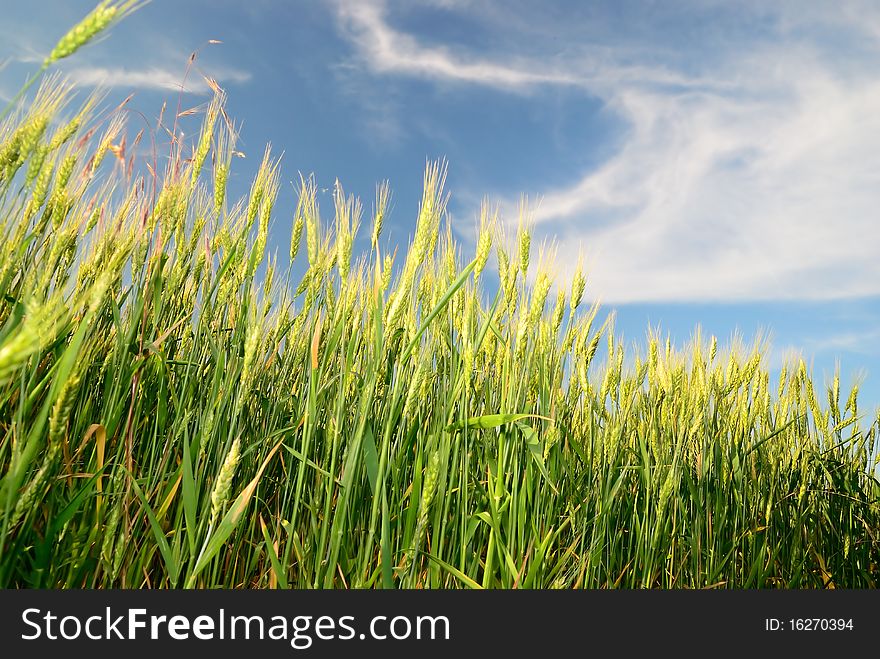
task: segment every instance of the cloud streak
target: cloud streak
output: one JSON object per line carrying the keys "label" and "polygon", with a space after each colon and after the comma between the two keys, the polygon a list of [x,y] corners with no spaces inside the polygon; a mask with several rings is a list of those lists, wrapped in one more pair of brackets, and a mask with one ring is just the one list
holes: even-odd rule
{"label": "cloud streak", "polygon": [[395,73],[440,80],[453,80],[511,90],[523,89],[539,84],[574,84],[575,80],[563,74],[550,71],[531,71],[513,66],[498,64],[487,60],[471,62],[455,57],[447,48],[440,47],[434,48],[422,46],[414,37],[395,30],[386,22],[382,5],[370,2],[352,2],[338,4],[338,14],[346,33],[357,45],[371,69],[378,73]]}
{"label": "cloud streak", "polygon": [[[343,34],[353,42],[360,52],[363,61],[374,73],[402,75],[441,81],[480,85],[510,92],[530,93],[543,86],[560,86],[593,90],[622,81],[635,83],[681,87],[689,87],[699,84],[712,84],[707,80],[701,81],[658,67],[609,62],[604,52],[579,54],[575,63],[557,57],[538,61],[506,53],[502,61],[466,53],[458,56],[452,48],[441,45],[425,45],[413,36],[393,28],[386,18],[387,9],[384,3],[367,0],[360,0],[355,2],[337,1],[337,14]],[[448,9],[466,6],[461,3],[429,3]]]}
{"label": "cloud streak", "polygon": [[376,75],[422,78],[440,84],[471,84],[526,95],[548,86],[577,89],[602,103],[624,126],[617,151],[591,170],[565,175],[567,183],[536,191],[542,199],[534,214],[540,233],[559,238],[558,261],[561,270],[577,262],[579,249],[587,256],[593,295],[609,302],[828,299],[880,294],[880,262],[875,255],[880,235],[880,77],[876,67],[877,43],[865,42],[880,24],[879,11],[841,12],[835,19],[835,38],[858,35],[861,50],[848,59],[822,40],[823,15],[782,4],[764,36],[726,42],[705,66],[684,70],[659,49],[634,61],[632,52],[589,46],[563,62],[556,55],[526,59],[501,52],[462,52],[440,44],[428,44],[392,26],[384,4],[357,2],[338,5],[339,24],[367,68]]}
{"label": "cloud streak", "polygon": [[861,331],[855,330],[836,334],[820,338],[808,338],[805,342],[806,347],[815,353],[822,352],[829,352],[838,353],[842,351],[866,355],[878,355],[878,342],[880,342],[880,330],[869,330]]}
{"label": "cloud streak", "polygon": [[[201,75],[194,73],[190,75],[184,86],[181,72],[159,67],[152,67],[144,69],[115,68],[95,66],[74,68],[66,72],[68,76],[74,84],[85,87],[116,87],[168,91],[179,91],[182,87],[187,92],[201,94],[207,93],[211,90]],[[229,83],[243,83],[250,79],[250,73],[234,70],[212,72],[220,84]]]}

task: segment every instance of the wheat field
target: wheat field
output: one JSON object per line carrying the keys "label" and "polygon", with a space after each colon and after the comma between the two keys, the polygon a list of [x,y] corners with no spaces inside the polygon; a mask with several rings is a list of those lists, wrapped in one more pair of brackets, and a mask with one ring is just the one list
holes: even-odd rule
{"label": "wheat field", "polygon": [[[301,177],[296,208],[276,207],[283,165],[268,147],[247,196],[232,200],[226,191],[238,139],[220,87],[195,117],[165,116],[157,130],[167,165],[158,170],[135,155],[144,136],[129,129],[122,108],[105,108],[100,94],[82,98],[64,78],[44,73],[135,8],[134,3],[103,3],[60,42],[2,117],[0,142],[0,587],[127,588],[861,588],[877,586],[880,575],[880,482],[877,477],[880,414],[859,406],[858,388],[817,387],[804,360],[792,359],[772,380],[764,342],[725,342],[699,335],[680,347],[650,331],[637,346],[616,337],[612,316],[587,300],[588,274],[580,270],[572,281],[552,281],[552,250],[533,250],[527,216],[507,221],[485,204],[475,252],[464,254],[447,219],[444,163],[429,163],[410,241],[395,248],[386,240],[390,187],[383,182],[366,205],[335,186],[331,208],[320,208],[315,179]],[[269,243],[269,225],[290,224],[289,251]],[[183,121],[201,121],[194,140],[181,137]]]}

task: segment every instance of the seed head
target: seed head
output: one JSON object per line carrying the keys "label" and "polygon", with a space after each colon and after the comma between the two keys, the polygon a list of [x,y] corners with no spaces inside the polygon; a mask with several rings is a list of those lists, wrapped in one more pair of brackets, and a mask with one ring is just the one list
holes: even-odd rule
{"label": "seed head", "polygon": [[222,94],[217,94],[213,99],[208,108],[205,120],[203,124],[199,141],[192,158],[191,187],[194,187],[199,176],[211,146],[217,119],[223,99]]}
{"label": "seed head", "polygon": [[585,289],[586,281],[582,271],[581,265],[579,264],[573,278],[570,305],[570,309],[572,313],[580,306]]}
{"label": "seed head", "polygon": [[61,38],[44,62],[44,66],[47,67],[58,60],[68,57],[87,44],[110,26],[114,21],[119,19],[133,8],[134,2],[130,1],[119,4],[111,4],[109,0],[103,0],[78,24]]}
{"label": "seed head", "polygon": [[481,223],[481,228],[478,240],[476,254],[476,264],[474,270],[474,275],[477,279],[485,267],[491,251],[492,243],[492,234],[491,227],[485,223]]}
{"label": "seed head", "polygon": [[527,227],[523,227],[520,232],[519,241],[519,247],[520,269],[524,276],[527,273],[529,265],[530,257],[531,235]]}
{"label": "seed head", "polygon": [[381,290],[386,291],[390,285],[393,269],[393,256],[390,254],[385,254],[381,277]]}
{"label": "seed head", "polygon": [[225,507],[230,495],[231,485],[240,456],[240,440],[236,437],[224,461],[219,473],[215,484],[211,493],[211,525]]}
{"label": "seed head", "polygon": [[371,243],[374,250],[378,247],[378,241],[383,227],[383,223],[385,218],[390,197],[390,190],[388,181],[385,181],[377,187],[374,215],[373,230],[371,236]]}
{"label": "seed head", "polygon": [[304,227],[304,218],[298,207],[291,234],[290,251],[290,263],[294,262],[299,252],[302,240],[302,235]]}
{"label": "seed head", "polygon": [[419,543],[428,520],[429,511],[435,495],[439,478],[439,450],[434,450],[430,455],[425,471],[425,475],[423,483],[422,494],[419,509],[419,517],[417,526],[418,532],[417,534]]}
{"label": "seed head", "polygon": [[558,289],[556,303],[551,318],[551,325],[554,336],[558,334],[564,314],[565,306],[565,290],[561,287]]}

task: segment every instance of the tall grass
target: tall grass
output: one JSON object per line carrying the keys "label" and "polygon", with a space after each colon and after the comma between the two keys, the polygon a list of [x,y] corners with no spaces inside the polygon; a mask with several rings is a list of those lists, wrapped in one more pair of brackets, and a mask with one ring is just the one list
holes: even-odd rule
{"label": "tall grass", "polygon": [[[95,116],[97,98],[70,112],[71,88],[52,76],[0,128],[0,587],[445,587],[530,588],[875,587],[880,579],[880,484],[876,476],[880,417],[859,407],[857,388],[818,390],[804,361],[791,361],[772,382],[762,344],[719,346],[714,338],[677,347],[650,333],[641,347],[626,347],[597,307],[584,305],[585,275],[553,290],[545,254],[534,258],[527,221],[511,235],[485,206],[475,254],[464,256],[445,217],[444,165],[429,164],[409,248],[390,252],[382,235],[390,192],[383,184],[368,209],[336,185],[331,211],[320,208],[315,181],[302,178],[296,209],[276,208],[280,165],[268,148],[247,197],[232,201],[226,191],[237,137],[218,88],[194,144],[175,135],[164,171],[135,161],[140,134],[128,143],[121,111]],[[291,222],[290,267],[266,254],[271,219]],[[366,253],[354,254],[355,238],[370,232]],[[486,271],[497,262],[499,286],[485,284]]]}

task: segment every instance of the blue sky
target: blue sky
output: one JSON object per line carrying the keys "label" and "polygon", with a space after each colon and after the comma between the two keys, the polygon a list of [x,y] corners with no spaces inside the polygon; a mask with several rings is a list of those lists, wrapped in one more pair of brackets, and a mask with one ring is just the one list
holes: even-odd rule
{"label": "blue sky", "polygon": [[[330,188],[335,180],[370,204],[376,183],[388,178],[394,194],[387,240],[404,243],[413,229],[425,160],[447,158],[450,217],[466,250],[472,247],[479,202],[488,197],[515,226],[520,195],[529,195],[537,241],[556,241],[554,271],[564,280],[583,256],[589,272],[588,294],[617,312],[619,329],[630,341],[642,338],[649,322],[684,342],[697,324],[724,340],[737,330],[748,338],[761,329],[771,333],[773,367],[792,351],[807,356],[819,381],[829,380],[838,361],[845,383],[859,377],[868,409],[880,403],[880,161],[880,6],[875,2],[620,2],[499,2],[484,0],[273,2],[266,0],[154,0],[113,29],[109,36],[63,63],[62,70],[86,90],[100,84],[112,89],[107,103],[136,91],[133,106],[153,122],[164,99],[174,108],[190,52],[201,48],[181,106],[202,105],[209,95],[201,73],[216,78],[229,94],[228,113],[243,123],[241,147],[248,157],[239,162],[234,186],[243,194],[267,141],[283,156],[285,181],[314,172],[320,186]],[[92,8],[92,0],[45,0],[38,4],[0,0],[0,59],[8,58],[0,74],[0,97],[10,97],[64,31]],[[280,254],[286,253],[294,199],[292,186],[285,185],[272,231]]]}

